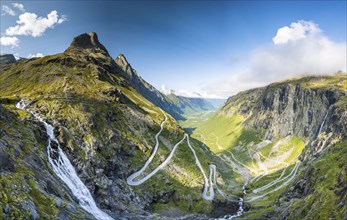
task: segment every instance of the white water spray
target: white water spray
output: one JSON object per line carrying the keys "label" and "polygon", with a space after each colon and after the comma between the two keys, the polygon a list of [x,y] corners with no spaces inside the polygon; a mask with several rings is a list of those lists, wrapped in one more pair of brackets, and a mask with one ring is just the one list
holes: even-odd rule
{"label": "white water spray", "polygon": [[319,134],[320,134],[322,130],[326,120],[329,112],[332,106],[330,106],[327,111],[327,112],[324,117],[319,130],[317,136],[319,136]]}
{"label": "white water spray", "polygon": [[[69,188],[73,194],[78,200],[81,207],[85,210],[93,215],[96,219],[103,220],[109,220],[114,219],[98,208],[91,194],[88,189],[83,183],[78,176],[74,168],[69,160],[65,154],[62,150],[59,143],[56,138],[54,134],[53,127],[49,124],[44,121],[39,115],[34,112],[29,110],[30,113],[37,119],[44,124],[48,136],[49,136],[47,148],[48,160],[55,173]],[[21,101],[15,105],[19,109],[25,110],[26,105],[22,99]],[[55,143],[57,145],[56,149],[52,149],[52,143]]]}

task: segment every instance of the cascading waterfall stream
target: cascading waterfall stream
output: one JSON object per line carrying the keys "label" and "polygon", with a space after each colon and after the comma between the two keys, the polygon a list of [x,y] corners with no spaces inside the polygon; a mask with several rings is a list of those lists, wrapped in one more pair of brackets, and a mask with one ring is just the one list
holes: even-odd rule
{"label": "cascading waterfall stream", "polygon": [[320,134],[322,130],[328,115],[330,110],[331,109],[333,105],[331,105],[328,109],[324,117],[319,129],[317,136],[319,136],[319,134]]}
{"label": "cascading waterfall stream", "polygon": [[[98,208],[91,194],[88,189],[83,183],[78,176],[74,168],[69,160],[61,148],[59,143],[56,138],[54,134],[53,127],[49,124],[44,121],[40,116],[31,110],[26,110],[29,112],[37,119],[44,124],[48,137],[49,137],[47,147],[48,160],[53,170],[58,177],[66,184],[73,194],[78,200],[81,207],[85,210],[93,215],[96,219],[103,220],[111,220],[114,219]],[[23,100],[22,100],[15,105],[19,109],[25,110],[26,106]],[[55,150],[52,146],[52,142],[57,146]],[[56,158],[52,158],[53,155]]]}

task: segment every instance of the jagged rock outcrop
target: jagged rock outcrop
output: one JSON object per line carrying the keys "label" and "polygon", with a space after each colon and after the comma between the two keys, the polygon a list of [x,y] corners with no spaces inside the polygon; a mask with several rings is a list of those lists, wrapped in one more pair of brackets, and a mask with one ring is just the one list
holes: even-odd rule
{"label": "jagged rock outcrop", "polygon": [[[128,62],[126,58],[123,54],[120,54],[115,60],[115,61],[118,66],[123,72],[122,72],[124,77],[131,81],[133,81],[133,78],[139,78],[141,77],[137,74],[136,70],[134,70]],[[142,79],[138,79],[139,81]]]}
{"label": "jagged rock outcrop", "polygon": [[0,56],[0,66],[3,65],[15,63],[17,62],[13,54],[3,54],[1,55]]}
{"label": "jagged rock outcrop", "polygon": [[75,37],[68,48],[65,52],[70,52],[70,53],[78,51],[76,50],[89,53],[101,53],[106,55],[109,56],[109,54],[107,50],[99,41],[96,33],[94,32],[88,33],[90,34],[85,33]]}

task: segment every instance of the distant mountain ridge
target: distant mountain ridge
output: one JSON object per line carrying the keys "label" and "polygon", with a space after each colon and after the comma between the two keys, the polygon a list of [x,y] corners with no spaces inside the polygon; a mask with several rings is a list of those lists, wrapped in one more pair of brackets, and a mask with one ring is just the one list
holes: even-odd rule
{"label": "distant mountain ridge", "polygon": [[211,110],[215,107],[212,105],[202,97],[198,98],[194,98],[188,97],[178,96],[172,93],[168,94],[165,94],[158,90],[147,82],[140,76],[138,74],[136,70],[132,68],[132,67],[123,54],[120,54],[115,60],[118,67],[121,71],[122,76],[128,80],[137,91],[150,101],[156,105],[160,107],[172,115],[175,119],[180,120],[185,120],[184,114],[189,113],[194,113],[202,111]]}
{"label": "distant mountain ridge", "polygon": [[192,114],[204,111],[206,111],[215,109],[215,107],[213,105],[203,98],[196,98],[188,97],[178,96],[172,93],[173,94],[167,95],[168,98],[186,114]]}
{"label": "distant mountain ridge", "polygon": [[220,107],[226,100],[225,98],[208,98],[203,96],[197,92],[193,92],[183,91],[182,90],[178,91],[172,89],[168,89],[163,85],[162,85],[159,91],[169,97],[171,96],[178,97],[182,97],[194,100],[201,100],[201,102],[204,102],[206,106],[201,108],[204,109],[212,109],[211,106],[209,107],[206,105],[212,105],[213,108],[216,109]]}

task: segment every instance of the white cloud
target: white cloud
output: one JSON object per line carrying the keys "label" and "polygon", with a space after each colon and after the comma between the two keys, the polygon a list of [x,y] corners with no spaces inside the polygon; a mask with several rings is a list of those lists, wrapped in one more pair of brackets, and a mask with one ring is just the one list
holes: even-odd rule
{"label": "white cloud", "polygon": [[22,12],[25,12],[24,5],[19,3],[12,3],[12,6],[18,9]]}
{"label": "white cloud", "polygon": [[172,93],[173,91],[174,90],[167,89],[165,85],[161,85],[161,88],[159,90],[160,92],[166,95],[168,95]]}
{"label": "white cloud", "polygon": [[16,14],[11,8],[5,5],[3,5],[2,8],[3,13],[0,15],[8,15],[15,16]]}
{"label": "white cloud", "polygon": [[30,53],[27,57],[28,59],[33,58],[42,57],[45,56],[41,53],[32,54]]}
{"label": "white cloud", "polygon": [[174,94],[178,96],[188,97],[193,98],[206,98],[217,99],[226,98],[216,95],[208,94],[205,92],[201,92],[185,90],[174,90],[166,88],[165,84],[164,86],[163,84],[160,89],[160,92],[166,95]]}
{"label": "white cloud", "polygon": [[288,42],[289,41],[294,41],[302,39],[309,35],[313,35],[321,32],[321,31],[318,26],[318,25],[310,21],[306,21],[300,20],[301,21],[291,23],[290,27],[286,26],[281,28],[277,30],[277,34],[276,35],[273,39],[274,44],[284,44]]}
{"label": "white cloud", "polygon": [[19,42],[20,42],[18,38],[16,37],[9,37],[3,36],[5,37],[1,37],[0,40],[0,45],[4,46],[8,46],[17,47],[19,46]]}
{"label": "white cloud", "polygon": [[13,54],[15,58],[17,61],[21,59],[21,58],[18,53],[15,53]]}
{"label": "white cloud", "polygon": [[175,94],[173,95],[188,97],[201,98],[202,96],[198,93],[194,91],[182,90],[174,90],[166,88],[165,84],[164,86],[163,84],[160,89],[160,93],[161,92],[166,95]]}
{"label": "white cloud", "polygon": [[195,91],[183,90],[178,90],[176,91],[177,90],[173,91],[174,94],[178,96],[188,97],[195,98],[202,98],[202,97],[199,93]]}
{"label": "white cloud", "polygon": [[338,43],[331,40],[319,29],[317,25],[312,22],[303,21],[299,21],[287,27],[280,28],[273,40],[274,44],[269,46],[260,47],[253,51],[250,57],[248,67],[242,71],[236,73],[232,73],[229,78],[215,83],[209,83],[203,90],[211,94],[215,94],[223,97],[232,95],[242,90],[266,85],[270,83],[299,76],[305,74],[315,75],[332,74],[340,70],[346,71],[347,67],[347,47],[346,42]]}
{"label": "white cloud", "polygon": [[22,35],[30,35],[33,37],[37,37],[42,36],[43,33],[49,28],[54,28],[55,25],[63,23],[66,19],[66,17],[64,16],[59,16],[56,10],[50,12],[47,16],[47,18],[39,17],[34,13],[30,13],[28,12],[24,13],[19,16],[19,20],[16,21],[18,25],[11,27],[7,28],[5,33],[9,36]]}

